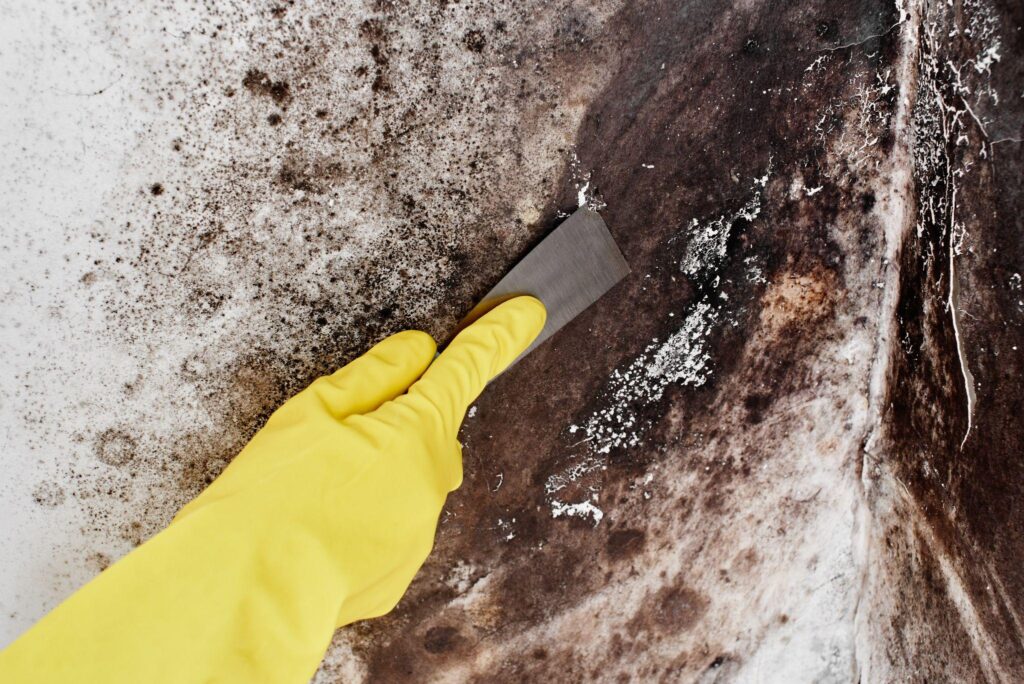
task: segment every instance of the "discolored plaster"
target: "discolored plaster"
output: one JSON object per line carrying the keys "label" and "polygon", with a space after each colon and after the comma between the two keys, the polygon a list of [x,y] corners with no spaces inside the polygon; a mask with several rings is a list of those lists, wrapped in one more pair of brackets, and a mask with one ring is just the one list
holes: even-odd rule
{"label": "discolored plaster", "polygon": [[[443,513],[435,551],[394,614],[339,631],[316,681],[886,681],[912,678],[1011,681],[1023,673],[1019,428],[1022,252],[1020,238],[1021,13],[1015,5],[991,0],[817,2],[437,3],[155,5],[129,12],[103,6],[22,8],[12,20],[66,27],[31,48],[96,53],[90,69],[56,60],[42,95],[24,88],[27,112],[56,111],[50,123],[4,111],[29,146],[2,138],[33,184],[3,224],[7,252],[23,263],[2,276],[11,315],[5,329],[5,457],[21,469],[1,492],[22,523],[4,538],[26,548],[20,571],[5,570],[11,636],[74,586],[150,535],[219,472],[283,399],[391,331],[418,326],[440,338],[515,260],[581,202],[600,208],[634,272],[624,283],[488,388],[463,426],[465,481]],[[94,171],[60,195],[61,167]],[[76,141],[50,150],[34,129]]]}

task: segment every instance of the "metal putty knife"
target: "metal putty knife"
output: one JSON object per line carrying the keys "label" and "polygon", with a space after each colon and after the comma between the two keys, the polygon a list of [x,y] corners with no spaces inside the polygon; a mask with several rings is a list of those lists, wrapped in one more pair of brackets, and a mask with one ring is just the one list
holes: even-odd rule
{"label": "metal putty knife", "polygon": [[474,319],[502,301],[518,295],[531,295],[541,300],[547,309],[546,324],[536,339],[516,360],[520,360],[596,301],[629,273],[630,269],[599,213],[582,206],[521,259],[480,302],[467,317],[463,324]]}

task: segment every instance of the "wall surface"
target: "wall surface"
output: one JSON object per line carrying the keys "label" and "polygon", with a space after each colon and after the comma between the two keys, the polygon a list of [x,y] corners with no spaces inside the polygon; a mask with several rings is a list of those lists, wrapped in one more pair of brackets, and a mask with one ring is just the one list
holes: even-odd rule
{"label": "wall surface", "polygon": [[9,641],[81,584],[153,533],[220,471],[282,400],[392,331],[415,326],[442,337],[518,258],[582,202],[600,210],[633,269],[624,283],[487,389],[463,426],[465,483],[445,507],[435,551],[394,614],[339,631],[316,681],[1019,681],[1024,678],[1024,353],[1024,6],[1011,0],[597,1],[268,2],[18,3],[0,1],[0,251],[0,521],[0,644]]}

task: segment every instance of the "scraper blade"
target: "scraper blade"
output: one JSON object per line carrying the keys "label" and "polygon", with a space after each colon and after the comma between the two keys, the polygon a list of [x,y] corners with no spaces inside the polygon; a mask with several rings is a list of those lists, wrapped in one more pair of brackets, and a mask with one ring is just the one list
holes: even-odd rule
{"label": "scraper blade", "polygon": [[467,317],[468,322],[502,301],[518,295],[531,295],[541,300],[547,309],[546,324],[534,342],[515,361],[523,358],[596,301],[629,273],[630,269],[599,213],[582,206],[520,260],[481,301]]}

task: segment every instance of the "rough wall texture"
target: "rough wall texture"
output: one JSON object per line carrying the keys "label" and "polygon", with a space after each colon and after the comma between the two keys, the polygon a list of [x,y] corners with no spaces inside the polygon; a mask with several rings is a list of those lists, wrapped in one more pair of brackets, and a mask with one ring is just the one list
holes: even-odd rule
{"label": "rough wall texture", "polygon": [[[23,23],[82,24],[110,64],[110,79],[71,86],[73,67],[57,74],[54,100],[108,98],[68,136],[88,141],[44,156],[7,133],[4,144],[36,187],[46,189],[64,162],[105,172],[79,182],[100,192],[87,208],[41,195],[3,223],[7,253],[26,264],[3,275],[15,321],[4,332],[6,458],[39,464],[34,474],[2,490],[10,506],[66,512],[65,533],[33,551],[62,559],[33,578],[12,580],[22,603],[4,609],[23,624],[29,596],[65,591],[156,530],[223,467],[280,401],[389,332],[414,325],[441,336],[513,262],[582,199],[601,210],[634,272],[614,291],[490,387],[464,426],[466,484],[448,500],[434,553],[395,613],[339,632],[317,681],[1016,681],[1024,677],[1023,431],[1015,414],[1022,399],[1022,159],[1024,12],[1019,3],[985,0],[742,2],[282,4],[9,11]],[[11,115],[10,130],[31,141],[29,118]]]}

